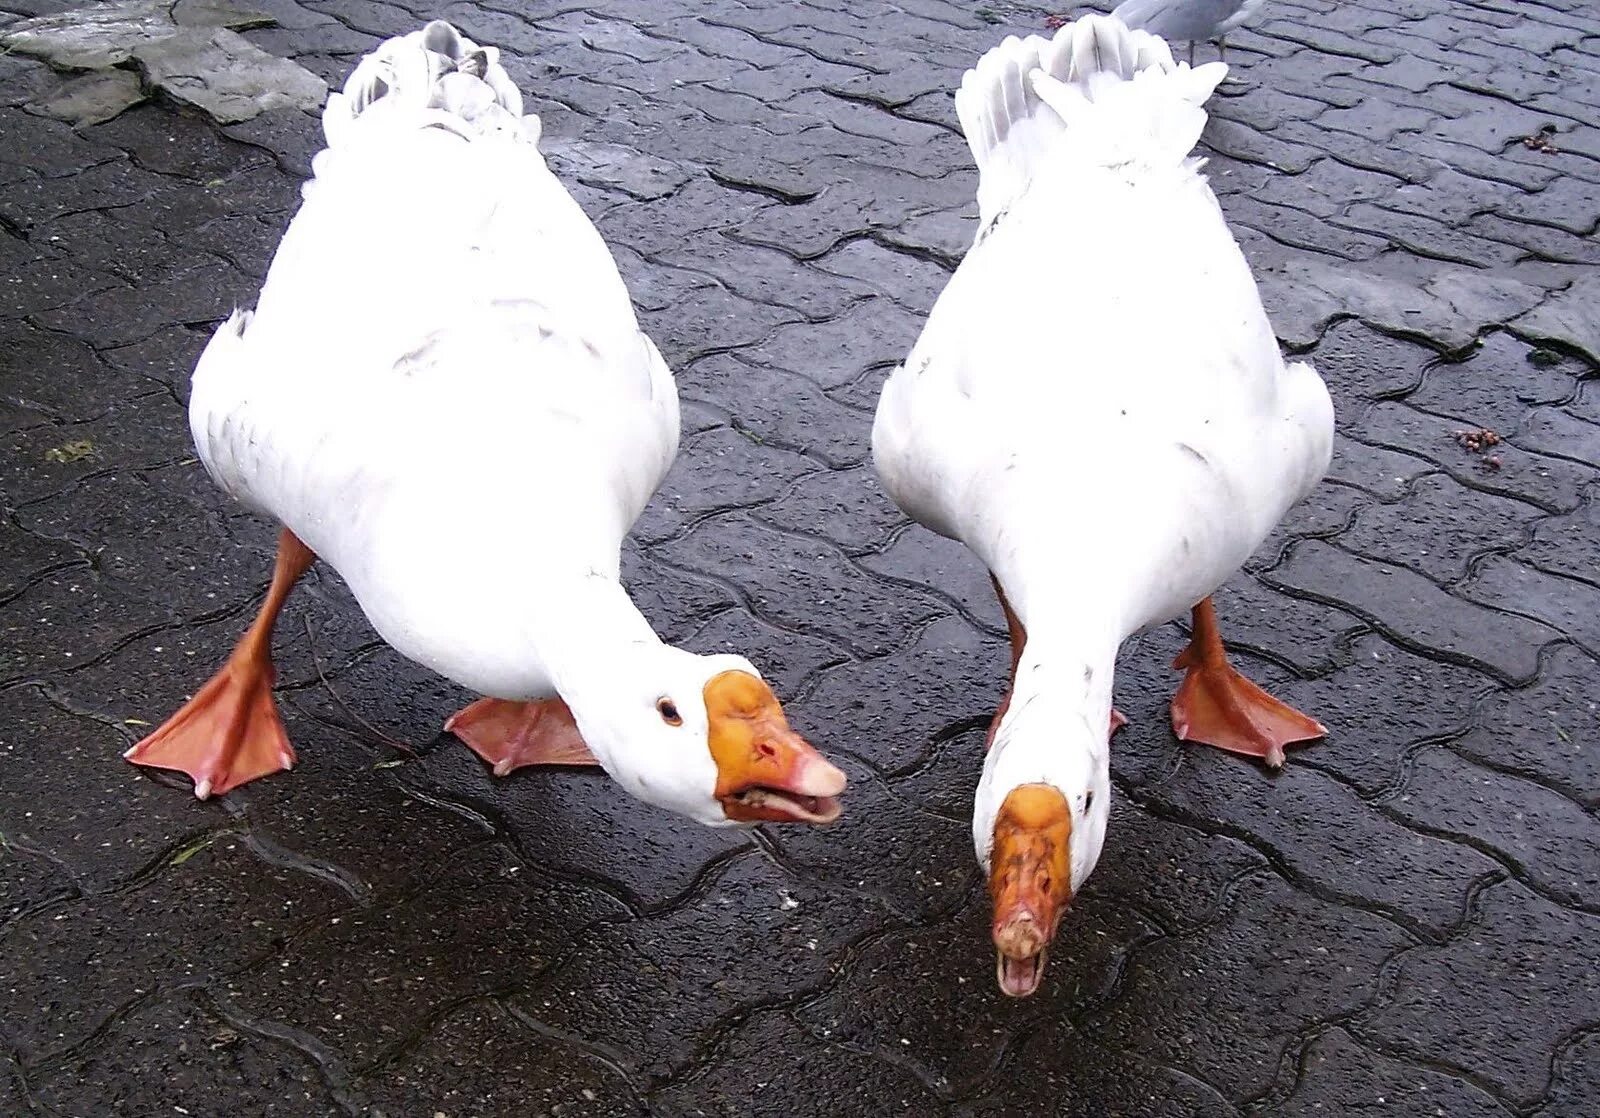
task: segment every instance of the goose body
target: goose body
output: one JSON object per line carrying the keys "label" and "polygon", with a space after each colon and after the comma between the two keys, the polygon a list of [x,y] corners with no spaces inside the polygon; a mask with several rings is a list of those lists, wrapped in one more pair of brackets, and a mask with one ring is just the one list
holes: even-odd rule
{"label": "goose body", "polygon": [[1031,930],[1010,961],[1040,965],[1060,909],[1094,868],[1106,826],[1112,666],[1125,637],[1194,608],[1239,567],[1285,513],[1321,478],[1330,458],[1333,417],[1328,391],[1309,364],[1283,362],[1249,269],[1191,152],[1206,118],[1201,106],[1226,70],[1219,62],[1197,69],[1174,63],[1164,42],[1105,17],[1088,16],[1060,30],[1053,41],[1008,39],[967,74],[956,105],[980,169],[980,226],[974,244],[939,299],[910,355],[883,387],[873,433],[874,461],[886,490],[910,517],[967,545],[992,572],[1013,625],[1015,687],[995,725],[974,808],[974,844],[995,890],[1002,984],[1010,993],[1029,993],[1039,976],[1009,965],[1001,925],[1001,843],[1013,794],[1030,787],[1053,795],[1071,840],[1045,895],[1033,898]]}
{"label": "goose body", "polygon": [[128,755],[136,762],[190,772],[202,797],[293,763],[269,696],[271,622],[294,581],[319,556],[340,572],[378,633],[403,655],[486,696],[448,724],[501,774],[525,763],[599,763],[626,791],[708,823],[832,819],[845,778],[789,729],[774,695],[743,656],[697,656],[662,644],[619,583],[620,543],[674,460],[680,429],[673,374],[637,322],[628,292],[599,233],[543,162],[538,127],[491,47],[480,47],[440,20],[368,54],[323,112],[328,147],[313,159],[314,177],[272,263],[254,312],[237,312],[215,332],[194,373],[189,421],[201,461],[221,488],[284,527],[277,569],[263,614],[212,684]]}
{"label": "goose body", "polygon": [[[349,119],[330,128],[331,147],[317,155],[302,206],[274,258],[255,312],[238,314],[217,333],[195,370],[189,418],[199,455],[217,483],[238,499],[285,525],[343,576],[379,634],[406,656],[477,691],[512,699],[548,697],[571,650],[573,612],[599,608],[588,582],[616,583],[620,542],[674,461],[680,427],[673,375],[637,323],[629,295],[597,230],[546,165],[537,147],[538,118],[522,119],[514,86],[475,127],[444,108],[395,109],[393,121]],[[588,614],[579,631],[626,640],[645,635],[614,615]]]}
{"label": "goose body", "polygon": [[1169,42],[1188,42],[1217,40],[1251,20],[1264,5],[1266,0],[1125,0],[1111,14],[1131,29],[1142,29]]}

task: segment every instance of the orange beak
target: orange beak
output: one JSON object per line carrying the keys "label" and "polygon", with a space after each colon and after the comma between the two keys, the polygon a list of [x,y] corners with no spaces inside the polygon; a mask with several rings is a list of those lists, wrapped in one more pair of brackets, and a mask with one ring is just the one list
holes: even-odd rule
{"label": "orange beak", "polygon": [[988,882],[993,905],[992,937],[997,951],[997,978],[1002,992],[1012,997],[1027,997],[1036,991],[1042,979],[1047,950],[1072,896],[1070,864],[1071,812],[1064,795],[1051,785],[1037,783],[1017,786],[1007,796],[996,819]]}
{"label": "orange beak", "polygon": [[847,777],[790,728],[776,697],[766,683],[747,672],[729,669],[706,682],[703,695],[708,716],[708,745],[719,773],[715,793],[729,819],[744,822],[830,822],[841,814],[837,797],[844,790]]}

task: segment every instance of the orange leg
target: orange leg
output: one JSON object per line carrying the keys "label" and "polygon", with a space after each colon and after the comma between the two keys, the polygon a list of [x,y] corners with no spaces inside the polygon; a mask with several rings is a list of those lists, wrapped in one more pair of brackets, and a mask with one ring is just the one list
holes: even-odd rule
{"label": "orange leg", "polygon": [[496,776],[504,776],[521,767],[535,765],[598,765],[586,745],[566,704],[559,697],[531,702],[517,702],[491,698],[480,699],[451,717],[445,724],[445,730],[454,734],[491,766]]}
{"label": "orange leg", "polygon": [[1173,667],[1187,669],[1187,674],[1171,704],[1172,730],[1182,740],[1208,744],[1232,752],[1263,758],[1268,766],[1276,768],[1283,764],[1285,744],[1324,737],[1327,731],[1321,724],[1283,703],[1237,672],[1228,662],[1216,624],[1214,607],[1209,596],[1193,608],[1193,631],[1189,645],[1174,661]]}
{"label": "orange leg", "polygon": [[159,728],[123,754],[135,764],[184,772],[193,778],[197,798],[220,795],[255,778],[292,767],[296,757],[277,714],[271,692],[275,674],[271,658],[271,638],[275,621],[292,587],[317,558],[289,529],[281,530],[272,579],[260,612],[220,670],[182,707]]}
{"label": "orange leg", "polygon": [[[991,574],[991,579],[1003,610],[1007,623],[1011,646],[1011,667],[1007,692],[992,719],[986,738],[985,749],[990,748],[999,725],[1009,706],[1014,689],[1016,672],[1026,639],[1026,633],[1024,627],[1011,608],[1003,590],[997,580]],[[1110,715],[1108,738],[1128,723],[1128,719],[1114,707]]]}

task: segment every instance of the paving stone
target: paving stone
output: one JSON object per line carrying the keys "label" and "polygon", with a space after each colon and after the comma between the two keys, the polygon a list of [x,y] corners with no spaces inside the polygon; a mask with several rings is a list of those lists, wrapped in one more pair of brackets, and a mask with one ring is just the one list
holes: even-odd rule
{"label": "paving stone", "polygon": [[88,73],[64,82],[46,97],[34,102],[33,108],[44,115],[75,125],[88,125],[104,123],[147,98],[138,76],[122,69]]}
{"label": "paving stone", "polygon": [[1429,831],[1454,836],[1496,854],[1516,868],[1523,880],[1561,904],[1600,912],[1600,823],[1577,803],[1556,791],[1478,767],[1445,750],[1432,748],[1415,757],[1402,792],[1391,801],[1395,812]]}
{"label": "paving stone", "polygon": [[1560,402],[1571,397],[1574,387],[1572,375],[1558,366],[1536,364],[1532,359],[1535,349],[1506,331],[1490,332],[1464,363],[1438,362],[1429,368],[1420,388],[1406,397],[1406,402],[1413,407],[1455,419],[1467,427],[1488,427],[1507,436],[1524,420],[1530,405]]}
{"label": "paving stone", "polygon": [[1518,333],[1536,340],[1556,342],[1576,349],[1593,365],[1600,365],[1600,320],[1595,309],[1597,296],[1600,292],[1600,280],[1587,276],[1577,280],[1566,290],[1514,320],[1513,327]]}
{"label": "paving stone", "polygon": [[[692,533],[656,548],[661,558],[726,578],[735,578],[747,588],[756,615],[868,654],[881,653],[903,642],[914,627],[938,614],[934,599],[897,589],[895,593],[872,580],[827,545],[784,536],[741,513],[703,521]],[[836,619],[849,617],[853,624],[841,627]]]}
{"label": "paving stone", "polygon": [[[1509,185],[1527,191],[1541,190],[1561,175],[1559,171],[1546,165],[1508,159],[1498,152],[1425,134],[1414,134],[1407,137],[1407,147],[1416,155],[1448,166],[1457,172],[1491,184]],[[1498,195],[1498,191],[1490,188],[1491,195]]]}
{"label": "paving stone", "polygon": [[1462,1078],[1381,1055],[1364,1048],[1343,1028],[1335,1027],[1317,1037],[1308,1048],[1303,1061],[1304,1068],[1296,1094],[1284,1102],[1279,1112],[1289,1118],[1319,1118],[1330,1113],[1357,1115],[1394,1113],[1397,1106],[1407,1113],[1448,1115],[1452,1118],[1500,1118],[1506,1111],[1499,1101]]}
{"label": "paving stone", "polygon": [[751,508],[774,500],[800,478],[823,468],[813,459],[767,442],[748,432],[730,427],[717,427],[681,442],[678,456],[652,503],[634,526],[633,537],[647,544],[676,536],[704,517],[726,509]]}
{"label": "paving stone", "polygon": [[327,1085],[311,1055],[257,1033],[243,1031],[181,996],[143,1007],[113,1022],[95,1044],[60,1067],[35,1077],[31,1090],[37,1104],[63,1114],[133,1112],[149,1107],[148,1113],[204,1114],[220,1098],[248,1113],[274,1118],[339,1111],[341,1099]]}
{"label": "paving stone", "polygon": [[[1334,606],[1292,597],[1243,573],[1232,578],[1212,595],[1225,642],[1291,664],[1306,674],[1327,671],[1340,660],[1344,634],[1360,626],[1358,619]],[[1188,625],[1188,615],[1180,619]]]}
{"label": "paving stone", "polygon": [[[1292,875],[1291,880],[1314,895],[1389,914],[1410,928],[1439,936],[1459,923],[1471,887],[1498,870],[1495,862],[1467,846],[1412,832],[1370,807],[1344,785],[1308,767],[1291,764],[1274,777],[1214,750],[1194,750],[1189,754],[1185,772],[1150,793],[1156,801],[1228,834],[1249,833]],[[1404,896],[1395,896],[1388,887],[1401,874],[1408,884]],[[1286,691],[1281,697],[1298,706],[1298,696]],[[1312,756],[1317,745],[1304,748]]]}
{"label": "paving stone", "polygon": [[[789,873],[760,856],[747,855],[722,868],[711,881],[698,883],[704,900],[657,917],[595,928],[560,967],[515,1003],[543,1026],[616,1056],[627,1071],[657,1076],[684,1065],[740,1007],[805,992],[824,982],[851,944],[884,923],[883,910]],[[616,959],[630,959],[627,975],[616,974]]]}
{"label": "paving stone", "polygon": [[13,835],[0,844],[0,931],[38,911],[49,906],[56,906],[76,895],[77,889],[66,870],[47,856],[33,850]]}
{"label": "paving stone", "polygon": [[[887,774],[902,771],[917,763],[948,729],[966,719],[987,719],[999,702],[1009,661],[1004,642],[976,631],[960,617],[944,617],[924,628],[911,643],[883,657],[843,664],[824,673],[804,703],[816,724],[835,728],[837,748],[848,750]],[[876,696],[871,702],[862,700],[863,694]]]}
{"label": "paving stone", "polygon": [[1510,552],[1527,539],[1530,518],[1538,514],[1523,503],[1466,488],[1443,474],[1433,474],[1418,478],[1408,496],[1393,506],[1370,505],[1358,512],[1351,527],[1338,538],[1341,548],[1412,569],[1444,585],[1454,584],[1466,577],[1475,561],[1491,552]]}
{"label": "paving stone", "polygon": [[1362,399],[1375,400],[1408,393],[1422,382],[1425,372],[1437,359],[1437,354],[1415,342],[1386,336],[1355,319],[1332,324],[1307,356],[1338,401]]}
{"label": "paving stone", "polygon": [[[721,1058],[694,1076],[678,1079],[664,1086],[652,1103],[672,1118],[824,1118],[841,1113],[935,1113],[940,1103],[911,1073],[815,1035],[781,1012],[771,1011],[753,1014],[723,1042]],[[783,1060],[771,1064],[772,1052],[783,1052]]]}
{"label": "paving stone", "polygon": [[10,243],[9,237],[0,247],[7,265],[7,276],[0,283],[0,317],[11,318],[51,310],[71,303],[87,294],[122,286],[114,276],[93,271],[23,245]]}
{"label": "paving stone", "polygon": [[1293,540],[1310,536],[1333,539],[1350,525],[1358,509],[1373,503],[1372,496],[1352,486],[1327,481],[1317,487],[1290,511],[1246,564],[1246,570],[1253,571],[1268,569],[1278,563]]}
{"label": "paving stone", "polygon": [[1600,649],[1600,588],[1531,568],[1501,556],[1489,556],[1476,565],[1473,576],[1458,588],[1462,596],[1495,608],[1515,612],[1544,622],[1590,650]]}
{"label": "paving stone", "polygon": [[[751,657],[761,673],[781,699],[791,699],[824,670],[846,660],[847,654],[839,648],[817,638],[794,633],[758,622],[743,610],[735,608],[719,614],[682,642],[682,647],[707,654],[735,653]],[[836,732],[830,724],[817,721],[808,709],[791,701],[789,713],[792,722],[804,711],[807,732],[816,738],[820,732],[828,735],[815,743],[831,753],[843,744],[831,738]]]}
{"label": "paving stone", "polygon": [[[48,60],[54,65],[66,70],[101,69],[127,61],[136,45],[169,37],[177,32],[179,21],[191,27],[245,27],[261,22],[260,14],[221,0],[170,6],[157,0],[115,0],[65,12],[42,15],[10,26],[3,39],[8,48]],[[181,21],[177,9],[184,11]]]}
{"label": "paving stone", "polygon": [[[1373,236],[1360,230],[1373,227],[1348,221],[1331,223],[1302,210],[1287,206],[1268,206],[1251,199],[1234,197],[1225,202],[1225,212],[1231,222],[1252,227],[1279,243],[1297,249],[1357,261],[1370,259],[1389,247],[1390,242],[1383,237]],[[1362,207],[1348,207],[1358,213]]]}
{"label": "paving stone", "polygon": [[1218,1118],[1238,1112],[1232,1104],[1197,1078],[1182,1071],[1098,1044],[1093,1032],[1076,1030],[1062,1020],[1045,1020],[1010,1056],[994,1090],[961,1109],[960,1113],[991,1118],[1020,1113],[1047,1113],[1070,1118]]}
{"label": "paving stone", "polygon": [[[1461,933],[1442,945],[1422,945],[1400,955],[1392,966],[1393,994],[1353,1032],[1359,1038],[1371,1038],[1386,1048],[1437,1067],[1460,1069],[1490,1087],[1514,1106],[1527,1107],[1540,1099],[1550,1083],[1550,1052],[1576,1028],[1595,1025],[1595,1006],[1600,1003],[1597,916],[1577,914],[1536,896],[1514,881],[1487,888],[1475,903],[1473,916]],[[1525,1013],[1526,1024],[1513,1034],[1496,1026],[1508,1011]],[[1470,998],[1459,997],[1466,974],[1480,995]]]}
{"label": "paving stone", "polygon": [[1409,939],[1395,925],[1357,909],[1326,904],[1296,892],[1274,876],[1247,878],[1235,887],[1233,907],[1215,924],[1192,934],[1158,939],[1135,953],[1127,964],[1117,998],[1090,1020],[1097,1042],[1194,1074],[1232,1100],[1261,1092],[1277,1078],[1287,1038],[1306,1023],[1295,1007],[1294,991],[1313,987],[1322,991],[1326,1010],[1353,1009],[1376,993],[1378,967]]}
{"label": "paving stone", "polygon": [[843,244],[816,261],[816,266],[832,274],[856,278],[873,285],[877,290],[916,315],[925,315],[949,278],[949,271],[937,263],[923,260],[870,240],[854,240]]}
{"label": "paving stone", "polygon": [[[70,712],[36,687],[16,687],[0,693],[5,708],[7,729],[0,755],[6,778],[0,785],[0,819],[9,840],[47,860],[71,880],[73,891],[98,895],[127,884],[196,835],[218,827],[217,814],[196,809],[193,802],[139,777],[138,770],[121,762],[120,754],[130,743],[102,716]],[[36,789],[54,782],[70,783],[76,792],[72,802],[46,810],[38,803]]]}
{"label": "paving stone", "polygon": [[1409,758],[1420,743],[1456,735],[1473,724],[1474,703],[1491,688],[1490,680],[1472,670],[1411,653],[1371,634],[1353,640],[1346,665],[1317,679],[1292,681],[1294,702],[1329,727],[1330,736],[1297,754],[1297,761],[1334,774],[1353,785],[1361,796],[1371,796],[1397,788],[1403,780]]}
{"label": "paving stone", "polygon": [[1587,1112],[1600,1089],[1600,1034],[1587,1030],[1570,1038],[1560,1046],[1554,1068],[1555,1075],[1544,1105],[1535,1112],[1539,1118],[1579,1118]]}
{"label": "paving stone", "polygon": [[[164,852],[141,887],[39,913],[10,927],[0,965],[0,986],[15,1003],[37,1007],[31,1014],[8,1014],[3,1029],[8,1041],[34,1058],[77,1048],[122,1012],[171,990],[204,983],[260,963],[279,951],[287,939],[312,922],[328,919],[349,900],[331,887],[308,876],[265,863],[246,851],[242,837],[227,830],[193,831],[184,845]],[[184,901],[176,908],[162,880],[173,882]]]}
{"label": "paving stone", "polygon": [[[970,816],[953,818],[929,807],[912,793],[904,794],[854,754],[839,750],[833,758],[848,774],[850,798],[860,806],[824,831],[791,827],[773,835],[779,857],[788,868],[846,890],[859,892],[903,917],[924,917],[951,909],[976,872],[971,843]],[[896,821],[889,827],[873,827],[871,819]]]}
{"label": "paving stone", "polygon": [[953,268],[957,265],[973,242],[978,229],[976,213],[965,205],[961,208],[919,214],[882,233],[883,239],[889,244],[899,246]]}
{"label": "paving stone", "polygon": [[1008,631],[989,574],[975,555],[959,542],[938,536],[919,525],[913,525],[896,537],[892,545],[880,554],[863,557],[862,566],[889,581],[927,589],[940,596],[954,601],[969,621],[1000,636]]}
{"label": "paving stone", "polygon": [[849,555],[860,556],[883,550],[897,532],[907,525],[906,517],[883,491],[870,464],[847,469],[830,470],[801,479],[785,496],[756,513],[759,520],[784,530],[813,532],[835,543]]}
{"label": "paving stone", "polygon": [[[698,236],[682,247],[664,254],[661,259],[679,266],[710,273],[740,297],[797,310],[815,322],[837,316],[873,291],[865,284],[847,282],[807,266],[786,252],[738,242],[720,233]],[[763,214],[779,212],[789,207],[764,210]]]}
{"label": "paving stone", "polygon": [[1502,443],[1490,452],[1500,460],[1498,466],[1488,462],[1484,454],[1472,452],[1460,442],[1461,432],[1477,426],[1423,414],[1397,402],[1384,402],[1369,409],[1352,431],[1357,437],[1431,459],[1460,484],[1502,496],[1515,498],[1554,513],[1569,511],[1581,504],[1583,494],[1600,476],[1600,470],[1573,459],[1545,455]]}
{"label": "paving stone", "polygon": [[1600,425],[1580,419],[1562,409],[1543,407],[1529,412],[1515,437],[1518,443],[1532,450],[1555,457],[1569,458],[1586,465],[1600,464]]}
{"label": "paving stone", "polygon": [[[418,1026],[464,1001],[531,980],[569,950],[575,935],[598,917],[619,914],[622,906],[595,890],[541,879],[500,848],[467,849],[435,870],[434,879],[420,894],[392,905],[343,910],[336,916],[320,916],[311,932],[297,937],[272,962],[221,982],[221,994],[246,1017],[294,1021],[296,1028],[352,1065],[370,1063],[413,1039]],[[395,973],[375,983],[368,972],[370,961],[394,952],[396,943],[410,945]],[[446,938],[432,932],[441,927],[452,929]]]}
{"label": "paving stone", "polygon": [[1575,647],[1560,646],[1551,651],[1537,680],[1527,688],[1497,692],[1488,698],[1469,732],[1451,745],[1454,749],[1485,766],[1554,786],[1592,808],[1600,804],[1600,765],[1586,746],[1596,722],[1600,722],[1600,704],[1589,694],[1597,663]]}
{"label": "paving stone", "polygon": [[803,373],[797,374],[757,359],[760,351],[745,351],[751,361],[732,354],[717,353],[695,362],[677,375],[680,392],[685,398],[731,401],[729,420],[745,439],[782,456],[785,452],[804,454],[813,460],[812,466],[839,470],[861,465],[870,452],[867,435],[870,419],[833,400]]}
{"label": "paving stone", "polygon": [[700,571],[689,572],[672,567],[643,553],[629,540],[624,540],[621,566],[622,582],[635,603],[662,639],[671,642],[682,639],[697,629],[712,617],[739,603],[737,592],[731,585],[718,581],[713,575]]}
{"label": "paving stone", "polygon": [[1267,865],[1265,857],[1247,844],[1228,836],[1209,832],[1154,814],[1114,793],[1105,846],[1099,863],[1076,905],[1086,913],[1126,905],[1148,917],[1154,916],[1165,930],[1202,928],[1221,916],[1229,901],[1229,890],[1238,879]]}
{"label": "paving stone", "polygon": [[1532,566],[1576,579],[1592,582],[1600,581],[1600,510],[1592,490],[1589,496],[1579,508],[1570,513],[1540,520],[1532,526],[1530,542],[1515,553],[1516,558]]}
{"label": "paving stone", "polygon": [[1451,597],[1422,576],[1399,567],[1359,558],[1318,540],[1306,540],[1295,547],[1286,563],[1263,578],[1272,585],[1340,601],[1346,608],[1377,625],[1399,643],[1460,660],[1510,680],[1528,680],[1536,673],[1539,650],[1560,636],[1558,630],[1532,620],[1471,606],[1465,599]]}
{"label": "paving stone", "polygon": [[670,365],[678,367],[712,351],[752,344],[772,336],[780,325],[799,321],[798,312],[771,307],[741,299],[719,286],[700,287],[672,308],[670,313],[641,314],[641,325],[653,338]]}
{"label": "paving stone", "polygon": [[[966,1093],[998,1063],[1011,1030],[1000,1026],[1007,1016],[1004,998],[993,979],[994,950],[987,934],[992,914],[987,894],[977,889],[954,920],[934,927],[891,932],[864,946],[846,978],[794,1014],[802,1023],[831,1040],[883,1053],[880,1058],[916,1070],[918,1078],[942,1092]],[[1061,1016],[1102,999],[1110,992],[1122,960],[1136,944],[1154,935],[1156,930],[1128,909],[1114,905],[1094,905],[1078,903],[1063,920],[1036,1003],[1045,1013],[1029,1016]]]}
{"label": "paving stone", "polygon": [[1360,442],[1336,433],[1332,459],[1326,480],[1354,488],[1386,502],[1397,501],[1409,492],[1414,480],[1436,468],[1432,462],[1407,452]]}
{"label": "paving stone", "polygon": [[1510,265],[1526,255],[1520,248],[1475,236],[1422,215],[1396,213],[1382,206],[1359,203],[1348,208],[1336,224],[1385,238],[1391,247],[1399,247],[1424,257],[1485,268]]}
{"label": "paving stone", "polygon": [[668,195],[693,177],[692,171],[683,166],[649,156],[621,145],[588,142],[576,139],[558,139],[553,142],[541,143],[541,148],[552,170],[564,182],[576,180],[604,189],[619,190],[635,198],[647,200]]}
{"label": "paving stone", "polygon": [[1422,284],[1344,268],[1339,270],[1313,256],[1257,271],[1263,298],[1281,341],[1300,348],[1314,344],[1326,324],[1338,317],[1357,316],[1375,327],[1401,335],[1425,338],[1444,351],[1462,351],[1487,327],[1509,322],[1544,299],[1544,292],[1525,283],[1478,270],[1462,271],[1441,266]]}
{"label": "paving stone", "polygon": [[363,1093],[372,1100],[375,1112],[398,1115],[414,1112],[468,1113],[486,1118],[522,1118],[532,1112],[574,1118],[606,1118],[638,1108],[633,1091],[603,1057],[528,1029],[507,1010],[492,1002],[469,1003],[434,1023],[415,1048],[362,1080]]}
{"label": "paving stone", "polygon": [[[1249,192],[1264,202],[1301,209],[1321,217],[1331,217],[1341,212],[1354,201],[1381,199],[1392,200],[1400,194],[1402,181],[1385,174],[1349,166],[1331,158],[1322,158],[1300,174],[1271,174],[1264,176],[1262,183]],[[1212,169],[1210,179],[1220,192],[1226,188],[1232,175],[1224,171],[1225,179]]]}

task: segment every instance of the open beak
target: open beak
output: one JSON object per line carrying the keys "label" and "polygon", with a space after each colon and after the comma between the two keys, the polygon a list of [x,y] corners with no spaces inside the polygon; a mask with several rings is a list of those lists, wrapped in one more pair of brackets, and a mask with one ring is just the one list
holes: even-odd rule
{"label": "open beak", "polygon": [[1050,784],[1019,785],[1008,794],[997,816],[990,862],[989,886],[993,907],[992,934],[997,953],[997,979],[1003,994],[1020,998],[1034,994],[1042,980],[1048,948],[1071,899],[1070,847],[1071,813],[1064,795]]}
{"label": "open beak", "polygon": [[703,695],[708,716],[708,745],[719,773],[715,793],[728,819],[743,822],[831,822],[841,813],[838,798],[846,786],[846,776],[788,726],[780,704],[766,683],[746,671],[727,670],[705,684]]}

